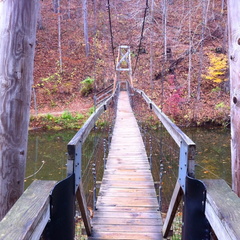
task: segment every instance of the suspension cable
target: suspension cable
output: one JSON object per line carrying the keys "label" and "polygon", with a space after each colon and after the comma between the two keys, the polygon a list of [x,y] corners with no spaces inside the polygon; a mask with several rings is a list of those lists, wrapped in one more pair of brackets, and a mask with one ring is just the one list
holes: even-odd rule
{"label": "suspension cable", "polygon": [[142,26],[141,35],[138,47],[138,51],[136,60],[133,72],[133,76],[134,75],[137,65],[139,58],[139,56],[141,48],[142,41],[144,32],[145,22],[148,8],[149,8],[148,4],[148,0],[146,0],[146,5],[144,13],[143,23]]}
{"label": "suspension cable", "polygon": [[114,53],[113,36],[112,27],[111,15],[110,4],[110,0],[107,0],[108,3],[107,4],[108,13],[109,21],[110,30],[111,40],[112,54],[113,56],[114,66],[116,70],[115,54]]}

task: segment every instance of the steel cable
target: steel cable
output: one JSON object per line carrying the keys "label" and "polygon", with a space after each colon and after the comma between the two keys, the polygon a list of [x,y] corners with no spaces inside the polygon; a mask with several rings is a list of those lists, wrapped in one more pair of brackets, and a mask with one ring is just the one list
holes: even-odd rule
{"label": "steel cable", "polygon": [[148,4],[148,0],[146,0],[146,6],[144,12],[143,22],[142,26],[141,35],[138,47],[138,51],[136,60],[133,72],[133,76],[134,75],[138,62],[141,48],[143,37],[145,25],[146,15],[147,17],[147,11],[149,7]]}
{"label": "steel cable", "polygon": [[114,51],[113,36],[112,26],[111,13],[110,4],[110,0],[107,0],[108,3],[107,4],[108,13],[109,21],[110,32],[111,38],[111,45],[113,58],[115,70],[116,68],[115,56]]}

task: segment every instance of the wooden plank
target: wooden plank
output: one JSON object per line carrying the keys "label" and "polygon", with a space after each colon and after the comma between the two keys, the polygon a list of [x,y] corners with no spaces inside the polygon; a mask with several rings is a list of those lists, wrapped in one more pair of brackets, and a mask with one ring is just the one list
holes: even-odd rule
{"label": "wooden plank", "polygon": [[156,195],[155,189],[151,188],[152,189],[147,188],[146,190],[145,188],[143,193],[143,189],[139,189],[135,188],[136,189],[128,188],[113,188],[109,189],[105,188],[105,190],[102,186],[100,193],[99,192],[99,196],[112,196],[119,197],[123,196],[123,197],[127,195],[129,196],[133,196],[137,197],[138,196],[142,196],[144,192],[145,197],[146,196],[151,197],[155,197]]}
{"label": "wooden plank", "polygon": [[90,239],[154,239],[162,239],[162,235],[161,231],[162,225],[162,221],[158,207],[158,203],[154,186],[153,180],[144,146],[139,129],[131,109],[128,98],[127,93],[120,92],[116,123],[114,128],[112,140],[105,171],[96,205],[97,209],[94,213],[93,220],[93,231]]}
{"label": "wooden plank", "polygon": [[156,218],[155,218],[133,219],[135,218],[128,219],[130,218],[124,218],[118,217],[120,218],[93,218],[93,222],[92,220],[93,225],[100,225],[105,224],[110,225],[108,224],[117,225],[122,225],[120,224],[127,225],[135,225],[140,226],[144,225],[157,226],[161,227],[162,226],[162,222],[160,218],[158,222]]}
{"label": "wooden plank", "polygon": [[218,239],[233,239],[235,240],[240,239],[240,227],[239,223],[240,215],[240,199],[231,189],[223,179],[215,179],[213,180],[203,180],[207,190],[207,196],[205,214]]}
{"label": "wooden plank", "polygon": [[79,205],[79,207],[84,224],[85,228],[86,231],[88,236],[92,235],[91,234],[92,229],[91,228],[90,218],[88,210],[83,187],[82,182],[82,180],[80,180],[80,183],[77,190],[76,195],[77,200]]}
{"label": "wooden plank", "polygon": [[105,184],[103,185],[102,183],[101,189],[105,189],[106,190],[110,188],[120,188],[118,187],[122,188],[135,189],[149,189],[150,187],[150,185],[144,185],[144,186],[140,184],[136,185],[138,184],[121,184],[107,183],[109,184]]}
{"label": "wooden plank", "polygon": [[[150,181],[152,182],[153,180],[151,176],[143,175],[133,176],[123,175],[125,176],[121,176],[121,180],[124,181],[135,181],[139,182]],[[115,181],[119,180],[119,175],[106,175],[105,173],[103,180],[106,179],[113,181]]]}
{"label": "wooden plank", "polygon": [[[149,165],[137,167],[138,166],[130,165],[125,166],[123,165],[124,166],[118,165],[111,165],[108,167],[106,168],[110,170],[112,169],[121,171],[126,171],[126,173],[129,172],[139,170],[145,170],[150,168]],[[148,174],[147,172],[144,174]]]}
{"label": "wooden plank", "polygon": [[145,212],[116,212],[118,211],[112,212],[102,212],[98,211],[94,212],[94,217],[111,218],[120,218],[118,217],[127,218],[143,219],[148,218],[159,219],[160,217],[160,213],[156,211],[155,212],[149,211],[148,213],[147,208]]}
{"label": "wooden plank", "polygon": [[[125,232],[129,232],[129,225],[127,224],[123,225],[125,224],[103,224],[105,225],[99,224],[101,225],[97,225],[97,230],[100,232],[119,232],[123,233]],[[159,225],[142,225],[134,224],[132,221],[131,229],[131,233],[149,233],[159,233],[161,229],[161,226]],[[94,227],[93,230],[94,232]]]}
{"label": "wooden plank", "polygon": [[87,239],[92,240],[99,239],[104,240],[102,239],[107,240],[111,239],[124,240],[141,239],[161,240],[162,238],[161,233],[149,233],[151,232],[145,233],[131,233],[131,226],[128,226],[128,232],[121,233],[117,232],[93,232],[94,236]]}
{"label": "wooden plank", "polygon": [[[146,210],[146,207],[135,207],[137,206],[132,207],[126,206],[121,207],[117,206],[119,207],[113,206],[101,206],[101,208],[97,209],[97,212],[146,212],[151,213],[149,212],[159,213],[158,208],[157,210],[155,206],[148,207]],[[160,216],[159,217],[160,219]]]}
{"label": "wooden plank", "polygon": [[109,205],[114,206],[124,206],[147,207],[156,206],[154,207],[158,208],[158,203],[156,199],[157,198],[149,198],[131,197],[133,198],[127,197],[120,197],[122,198],[116,197],[107,197],[103,196],[105,197],[100,197],[98,200],[98,204],[96,205],[107,206]]}
{"label": "wooden plank", "polygon": [[27,189],[10,210],[0,223],[0,240],[20,240],[39,239],[46,225],[50,218],[50,200],[49,195],[57,181],[45,181],[35,180]]}
{"label": "wooden plank", "polygon": [[117,174],[118,175],[122,175],[126,174],[127,175],[132,174],[130,175],[134,174],[138,174],[147,175],[145,174],[149,172],[149,169],[132,169],[121,171],[121,169],[107,169],[103,172],[105,173],[103,174],[108,173],[115,175]]}

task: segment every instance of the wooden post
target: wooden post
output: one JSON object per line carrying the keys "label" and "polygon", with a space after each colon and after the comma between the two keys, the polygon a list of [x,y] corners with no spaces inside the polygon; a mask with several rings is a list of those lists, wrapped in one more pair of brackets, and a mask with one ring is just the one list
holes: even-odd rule
{"label": "wooden post", "polygon": [[240,197],[240,26],[240,20],[239,16],[240,10],[240,2],[233,0],[228,0],[228,8],[229,42],[229,51],[230,73],[230,87],[231,91],[230,95],[231,111],[231,148],[232,170],[232,188],[236,194]]}
{"label": "wooden post", "polygon": [[7,212],[20,196],[23,192],[24,186],[25,164],[26,160],[28,133],[30,100],[31,92],[31,87],[33,80],[33,65],[36,36],[36,26],[38,11],[38,4],[39,0],[23,0],[19,1],[5,0],[0,2],[0,207],[0,221]]}

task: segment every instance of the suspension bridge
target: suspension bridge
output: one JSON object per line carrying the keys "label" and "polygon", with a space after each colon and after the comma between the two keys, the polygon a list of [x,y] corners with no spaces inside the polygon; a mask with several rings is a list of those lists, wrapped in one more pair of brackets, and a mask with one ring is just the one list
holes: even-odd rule
{"label": "suspension bridge", "polygon": [[[231,190],[229,186],[221,179],[199,181],[195,176],[195,143],[171,121],[143,91],[133,88],[131,74],[130,48],[122,45],[119,49],[118,60],[116,67],[116,71],[125,71],[129,73],[129,80],[119,80],[117,76],[115,83],[97,94],[94,99],[96,107],[94,112],[68,144],[67,178],[59,182],[37,180],[33,182],[0,223],[0,240],[44,239],[57,240],[66,240],[81,239],[75,235],[76,215],[80,214],[88,240],[103,239],[170,239],[198,240],[207,239],[240,239],[239,221],[240,217],[240,200]],[[148,127],[152,118],[161,125],[158,138],[153,138],[154,133]],[[167,171],[173,167],[178,170],[172,175]]]}
{"label": "suspension bridge", "polygon": [[[240,210],[240,200],[223,180],[208,180],[200,181],[194,178],[194,166],[195,144],[175,125],[166,116],[148,97],[143,91],[135,89],[133,89],[127,81],[118,83],[114,92],[104,99],[96,110],[68,144],[67,178],[60,182],[35,180],[0,223],[0,239],[8,240],[17,239],[75,239],[75,232],[76,200],[88,239],[172,239],[195,239],[211,239],[213,234],[218,239],[239,239],[240,233],[239,222]],[[154,163],[152,144],[143,136],[144,128],[137,123],[140,108],[146,115],[148,111],[154,112],[164,128],[159,132],[164,132],[162,139],[166,139],[166,144],[161,144],[161,138],[159,141],[160,158]],[[170,201],[164,204],[164,198],[171,180],[170,175],[165,171],[165,184],[162,179],[164,161],[169,164],[169,157],[178,167],[177,177]],[[170,154],[169,149],[171,142],[175,142],[176,151]],[[157,184],[153,173],[158,169],[159,180]],[[92,154],[86,154],[85,145],[92,149]],[[103,145],[103,156],[98,152],[99,145]],[[102,128],[105,137],[100,137],[99,132]],[[94,141],[90,136],[95,131]],[[145,103],[145,107],[140,103],[140,99]],[[93,214],[88,210],[93,208]],[[109,124],[103,124],[106,120]],[[179,226],[175,226],[178,221]]]}
{"label": "suspension bridge", "polygon": [[162,235],[161,231],[162,225],[162,221],[160,216],[159,207],[156,195],[147,155],[144,146],[141,134],[131,108],[128,96],[126,91],[120,91],[117,109],[115,128],[114,127],[110,150],[108,156],[106,167],[99,194],[96,206],[96,210],[93,217],[93,237],[90,239],[162,239]]}

